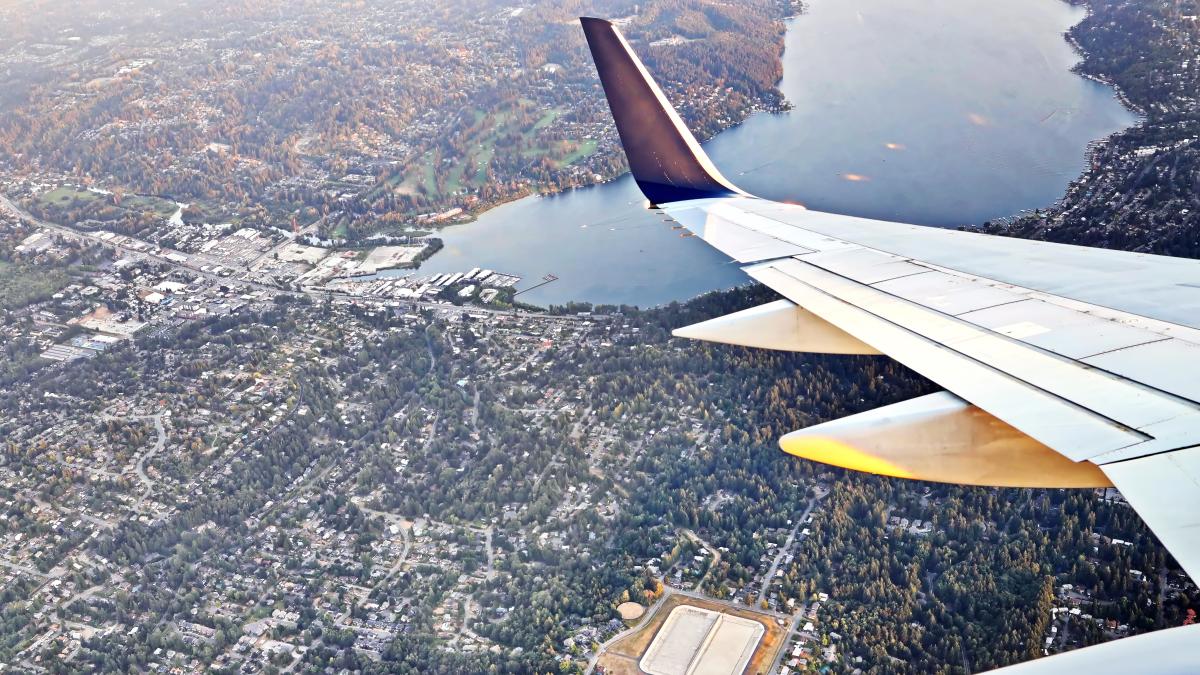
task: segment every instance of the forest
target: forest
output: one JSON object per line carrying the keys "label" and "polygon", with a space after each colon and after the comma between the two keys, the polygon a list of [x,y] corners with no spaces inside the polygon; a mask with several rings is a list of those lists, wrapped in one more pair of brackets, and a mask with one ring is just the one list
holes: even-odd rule
{"label": "forest", "polygon": [[[325,239],[367,237],[426,214],[457,207],[472,211],[531,192],[555,191],[611,178],[626,170],[575,17],[595,13],[632,19],[625,25],[631,39],[644,43],[678,35],[685,42],[644,48],[648,64],[674,85],[669,93],[693,127],[705,138],[759,109],[779,109],[783,102],[777,88],[786,1],[764,0],[729,5],[693,0],[656,0],[650,3],[538,2],[518,13],[494,0],[468,0],[413,6],[398,1],[358,6],[348,13],[321,2],[267,2],[223,3],[202,0],[180,4],[167,16],[126,1],[116,12],[105,2],[50,5],[31,16],[12,10],[3,14],[12,48],[44,41],[63,51],[55,62],[14,54],[26,67],[10,71],[12,104],[0,119],[0,152],[13,175],[54,174],[57,179],[112,190],[117,196],[67,205],[64,222],[97,220],[145,237],[158,215],[152,207],[122,205],[119,194],[167,196],[171,200],[204,205],[217,218],[242,220],[255,205],[269,209],[277,226],[298,209],[310,208],[332,217],[321,232]],[[80,23],[78,47],[62,45],[56,24]],[[175,25],[189,25],[189,38],[176,46]],[[129,24],[113,24],[114,17],[136,14]]]}

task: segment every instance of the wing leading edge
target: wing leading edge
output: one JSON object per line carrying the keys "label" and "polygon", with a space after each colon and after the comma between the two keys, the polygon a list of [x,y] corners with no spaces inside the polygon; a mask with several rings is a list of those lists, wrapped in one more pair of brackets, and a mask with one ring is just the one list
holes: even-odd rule
{"label": "wing leading edge", "polygon": [[[675,330],[682,337],[781,350],[888,355],[949,390],[787,434],[780,443],[789,454],[849,468],[899,477],[980,485],[1031,487],[1117,487],[1193,578],[1200,577],[1200,423],[1200,261],[1021,240],[815,212],[799,206],[758,199],[730,184],[714,167],[618,30],[605,20],[581,20],[634,177],[652,205],[740,263],[750,275],[787,299]],[[1123,653],[1148,655],[1195,640],[1195,631],[1167,636],[1111,645]],[[1200,654],[1162,663],[1165,673],[1200,667]]]}

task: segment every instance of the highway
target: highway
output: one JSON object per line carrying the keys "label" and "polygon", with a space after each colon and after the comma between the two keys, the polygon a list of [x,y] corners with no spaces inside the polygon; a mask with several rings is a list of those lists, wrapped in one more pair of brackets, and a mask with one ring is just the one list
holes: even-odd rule
{"label": "highway", "polygon": [[712,557],[703,575],[695,583],[694,588],[697,592],[701,590],[704,582],[718,566],[721,560],[721,554],[719,550],[697,535],[694,531],[685,528],[681,531],[686,537],[695,543],[703,547]]}

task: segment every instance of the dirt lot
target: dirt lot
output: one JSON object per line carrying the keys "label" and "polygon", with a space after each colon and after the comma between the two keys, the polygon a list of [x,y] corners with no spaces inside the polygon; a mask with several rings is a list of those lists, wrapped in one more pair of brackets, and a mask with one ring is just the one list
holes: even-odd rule
{"label": "dirt lot", "polygon": [[643,671],[638,667],[638,662],[673,609],[684,604],[758,621],[767,631],[744,672],[748,674],[764,673],[773,661],[785,638],[785,626],[780,626],[775,618],[747,608],[735,607],[716,601],[699,600],[674,594],[666,600],[652,617],[636,632],[615,643],[598,659],[597,666],[610,675],[643,675]]}

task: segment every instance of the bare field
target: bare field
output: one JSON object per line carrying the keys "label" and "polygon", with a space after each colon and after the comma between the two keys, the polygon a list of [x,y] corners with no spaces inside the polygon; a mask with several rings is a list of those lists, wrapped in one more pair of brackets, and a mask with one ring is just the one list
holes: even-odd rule
{"label": "bare field", "polygon": [[385,269],[410,263],[425,249],[425,245],[407,245],[403,246],[380,246],[371,250],[364,262],[364,267],[375,269]]}
{"label": "bare field", "polygon": [[291,262],[302,262],[314,265],[322,260],[325,256],[329,254],[329,249],[301,245],[294,243],[288,243],[278,251],[278,256],[280,260]]}

